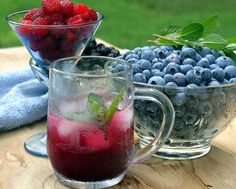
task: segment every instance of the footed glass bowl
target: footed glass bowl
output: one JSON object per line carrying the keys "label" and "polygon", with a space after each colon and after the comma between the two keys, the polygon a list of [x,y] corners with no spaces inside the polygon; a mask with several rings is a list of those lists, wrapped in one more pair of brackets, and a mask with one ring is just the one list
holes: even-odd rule
{"label": "footed glass bowl", "polygon": [[[213,138],[225,129],[236,116],[236,83],[228,84],[212,87],[200,87],[196,88],[178,87],[176,88],[162,87],[139,83],[135,83],[136,86],[147,88],[154,88],[160,90],[169,97],[175,109],[175,115],[176,117],[174,126],[171,134],[168,140],[165,144],[155,155],[156,156],[167,159],[180,160],[192,159],[200,157],[208,153],[211,148],[211,142]],[[143,147],[147,145],[155,136],[155,130],[161,127],[163,116],[161,109],[156,104],[145,101],[135,101],[135,120],[137,127],[136,131],[140,138],[140,146]]]}

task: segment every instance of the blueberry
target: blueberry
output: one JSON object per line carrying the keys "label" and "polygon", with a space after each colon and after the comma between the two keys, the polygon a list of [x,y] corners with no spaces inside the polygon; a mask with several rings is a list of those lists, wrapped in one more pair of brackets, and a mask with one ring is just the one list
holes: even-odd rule
{"label": "blueberry", "polygon": [[209,68],[212,70],[213,70],[219,67],[217,64],[211,64]]}
{"label": "blueberry", "polygon": [[199,107],[198,111],[202,116],[207,117],[211,115],[213,111],[213,107],[211,103],[208,101],[201,101],[199,105]]}
{"label": "blueberry", "polygon": [[189,65],[196,66],[196,62],[192,59],[190,58],[185,59],[182,63],[182,65]]}
{"label": "blueberry", "polygon": [[144,75],[140,73],[138,73],[134,75],[134,81],[137,82],[146,83],[147,81]]}
{"label": "blueberry", "polygon": [[188,71],[186,75],[186,79],[189,84],[194,84],[199,85],[201,82],[201,78],[199,78],[199,77],[195,72],[194,70],[189,70],[191,71]]}
{"label": "blueberry", "polygon": [[219,86],[221,84],[217,81],[212,81],[207,85],[212,86]]}
{"label": "blueberry", "polygon": [[207,58],[210,64],[214,64],[216,59],[215,59],[214,55],[210,54],[207,54],[205,58]]}
{"label": "blueberry", "polygon": [[197,121],[198,117],[196,112],[186,112],[184,115],[183,119],[184,119],[186,123],[192,125]]}
{"label": "blueberry", "polygon": [[191,58],[196,57],[196,53],[195,49],[187,47],[188,48],[184,48],[181,53],[181,55],[184,59],[189,58]]}
{"label": "blueberry", "polygon": [[185,114],[186,108],[185,106],[176,106],[175,109],[175,116],[179,118],[183,116]]}
{"label": "blueberry", "polygon": [[191,111],[194,110],[196,110],[198,107],[200,102],[197,96],[193,97],[192,97],[186,102],[187,106],[187,109]]}
{"label": "blueberry", "polygon": [[177,93],[177,89],[176,88],[178,87],[176,83],[172,82],[168,82],[166,85],[165,90],[165,94],[166,92],[167,96],[172,96],[176,94]]}
{"label": "blueberry", "polygon": [[191,48],[190,47],[189,45],[186,45],[182,46],[181,50],[183,50],[187,48]]}
{"label": "blueberry", "polygon": [[229,83],[236,83],[236,76],[235,78],[231,78],[229,81]]}
{"label": "blueberry", "polygon": [[135,54],[128,54],[125,58],[126,62],[127,61],[132,58],[139,59],[139,57]]}
{"label": "blueberry", "polygon": [[211,54],[211,50],[210,49],[206,47],[202,47],[202,48],[199,52],[202,57],[204,57],[208,54]]}
{"label": "blueberry", "polygon": [[201,72],[203,69],[203,68],[199,66],[195,66],[193,69],[195,74],[199,77],[200,80],[201,78]]}
{"label": "blueberry", "polygon": [[144,59],[142,59],[138,61],[137,64],[139,64],[141,69],[143,70],[147,70],[145,69],[150,70],[151,70],[151,63],[148,61]]}
{"label": "blueberry", "polygon": [[130,58],[127,62],[131,63],[132,64],[139,62],[138,61],[138,59],[134,58]]}
{"label": "blueberry", "polygon": [[185,74],[189,71],[193,69],[193,66],[189,64],[185,64],[187,65],[180,65],[180,69],[183,74]]}
{"label": "blueberry", "polygon": [[203,58],[200,54],[197,53],[195,57],[194,58],[195,61],[198,62]]}
{"label": "blueberry", "polygon": [[142,74],[144,75],[147,81],[152,77],[152,74],[150,70],[143,70]]}
{"label": "blueberry", "polygon": [[171,55],[173,53],[170,51],[166,51],[164,54],[165,57],[167,57]]}
{"label": "blueberry", "polygon": [[165,69],[164,69],[166,74],[170,74],[174,75],[174,74],[179,72],[180,70],[180,68],[179,64],[172,62],[168,64]]}
{"label": "blueberry", "polygon": [[229,80],[232,78],[235,78],[236,76],[236,67],[232,65],[231,65],[229,66],[228,66],[224,69],[225,73],[225,78]]}
{"label": "blueberry", "polygon": [[117,64],[113,71],[116,72],[114,73],[120,72],[124,70],[125,70],[125,65],[121,64]]}
{"label": "blueberry", "polygon": [[215,68],[213,71],[212,69],[213,77],[214,78],[219,81],[223,81],[225,77],[225,72],[222,68],[219,67]]}
{"label": "blueberry", "polygon": [[219,56],[219,52],[216,50],[211,50],[212,55],[215,57],[216,60]]}
{"label": "blueberry", "polygon": [[135,63],[137,64],[132,64],[133,72],[133,74],[140,73],[142,72],[142,70],[139,64]]}
{"label": "blueberry", "polygon": [[157,85],[165,86],[166,84],[165,80],[161,77],[159,76],[154,76],[150,78],[148,82],[148,84]]}
{"label": "blueberry", "polygon": [[199,87],[195,84],[193,82],[192,84],[188,84],[185,89],[185,93],[190,96],[195,96],[196,95],[196,91]]}
{"label": "blueberry", "polygon": [[141,59],[145,59],[149,61],[149,62],[153,62],[152,61],[156,56],[154,52],[150,49],[143,51],[141,55]]}
{"label": "blueberry", "polygon": [[218,58],[217,58],[215,62],[216,62],[217,65],[223,69],[224,69],[228,66],[233,64],[233,63],[232,59],[226,56],[222,56]]}
{"label": "blueberry", "polygon": [[210,69],[206,68],[204,68],[201,72],[202,81],[207,82],[205,83],[209,83],[211,80],[213,76],[213,75]]}
{"label": "blueberry", "polygon": [[185,93],[181,92],[179,94],[178,92],[175,96],[171,97],[171,101],[174,105],[181,106],[184,104],[185,104],[188,99]]}
{"label": "blueberry", "polygon": [[177,73],[173,75],[174,80],[177,85],[180,86],[186,86],[186,76],[184,74],[180,73]]}
{"label": "blueberry", "polygon": [[180,59],[178,55],[174,54],[170,54],[170,55],[166,57],[166,61],[167,63],[174,62],[178,64],[180,64]]}
{"label": "blueberry", "polygon": [[153,50],[153,54],[154,53],[156,58],[164,58],[164,52],[159,48],[157,48]]}
{"label": "blueberry", "polygon": [[196,65],[203,68],[209,68],[210,64],[208,59],[206,58],[202,58]]}
{"label": "blueberry", "polygon": [[155,63],[152,67],[152,69],[160,69],[158,70],[163,71],[165,67],[164,63],[160,62]]}
{"label": "blueberry", "polygon": [[173,53],[179,56],[181,53],[181,51],[179,50],[174,50]]}
{"label": "blueberry", "polygon": [[172,46],[161,46],[161,48],[166,50],[167,51],[173,51],[174,49],[174,47]]}
{"label": "blueberry", "polygon": [[173,75],[169,74],[165,74],[164,79],[166,83],[173,82],[174,82],[174,80]]}
{"label": "blueberry", "polygon": [[154,65],[154,64],[159,62],[159,59],[158,58],[154,58],[152,61],[152,65]]}
{"label": "blueberry", "polygon": [[225,79],[224,79],[225,80],[221,83],[226,84],[230,83],[229,80]]}
{"label": "blueberry", "polygon": [[139,47],[135,48],[133,51],[136,55],[143,50]]}
{"label": "blueberry", "polygon": [[153,76],[159,76],[163,78],[165,74],[159,70],[158,69],[155,69],[151,70]]}

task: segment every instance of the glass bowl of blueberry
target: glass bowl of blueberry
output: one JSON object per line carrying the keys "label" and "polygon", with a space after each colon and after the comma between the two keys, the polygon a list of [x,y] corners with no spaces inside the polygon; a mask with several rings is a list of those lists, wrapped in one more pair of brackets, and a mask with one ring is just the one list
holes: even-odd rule
{"label": "glass bowl of blueberry", "polygon": [[[175,109],[175,123],[171,134],[168,140],[165,144],[155,155],[166,159],[181,160],[198,158],[210,152],[212,139],[227,127],[232,120],[236,118],[236,68],[231,58],[223,55],[219,52],[205,47],[194,47],[184,46],[180,47],[166,46],[147,46],[145,47],[139,47],[132,50],[122,56],[123,59],[132,64],[133,70],[134,84],[139,87],[144,88],[154,88],[163,92],[171,101]],[[145,101],[135,101],[135,123],[137,127],[136,131],[140,138],[140,146],[144,147],[154,138],[156,129],[160,128],[162,122],[163,114],[160,107],[155,104]]]}

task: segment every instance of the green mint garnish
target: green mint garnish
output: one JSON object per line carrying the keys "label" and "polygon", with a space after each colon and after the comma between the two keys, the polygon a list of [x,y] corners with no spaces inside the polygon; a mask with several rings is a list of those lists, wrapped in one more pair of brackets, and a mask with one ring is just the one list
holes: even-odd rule
{"label": "green mint garnish", "polygon": [[207,47],[213,49],[222,51],[224,54],[232,58],[235,62],[236,64],[236,54],[233,52],[236,51],[236,36],[232,37],[231,38],[227,40],[220,35],[213,32],[216,27],[218,22],[218,17],[219,16],[215,15],[206,20],[205,22],[201,23],[192,23],[187,25],[183,27],[177,26],[170,26],[164,29],[159,33],[161,34],[153,34],[155,38],[154,40],[150,40],[148,41],[157,45],[166,45],[181,46],[185,45],[194,46]]}
{"label": "green mint garnish", "polygon": [[94,93],[90,93],[88,97],[88,106],[91,113],[96,115],[100,115],[100,114],[105,112],[105,107],[101,97]]}

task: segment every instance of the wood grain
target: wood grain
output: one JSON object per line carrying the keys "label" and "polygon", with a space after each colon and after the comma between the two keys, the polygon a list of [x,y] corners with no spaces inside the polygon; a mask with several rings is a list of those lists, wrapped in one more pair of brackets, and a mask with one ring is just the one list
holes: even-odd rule
{"label": "wood grain", "polygon": [[[115,189],[236,189],[236,119],[232,124],[212,142],[214,146],[209,154],[205,157],[189,161],[170,161],[152,157],[144,163],[132,166],[128,171],[123,181],[112,188]],[[65,189],[68,187],[61,185],[54,175],[49,160],[32,156],[25,152],[23,145],[24,142],[29,136],[46,130],[46,120],[9,132],[0,134],[0,189]],[[18,48],[4,49],[0,49],[0,72],[26,68],[28,67],[29,56],[23,47]]]}

